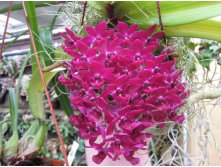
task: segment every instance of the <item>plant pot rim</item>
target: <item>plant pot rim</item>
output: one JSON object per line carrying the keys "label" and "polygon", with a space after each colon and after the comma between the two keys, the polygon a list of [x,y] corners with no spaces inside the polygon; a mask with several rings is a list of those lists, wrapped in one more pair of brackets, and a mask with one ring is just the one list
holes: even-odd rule
{"label": "plant pot rim", "polygon": [[43,162],[50,162],[51,164],[51,166],[64,166],[65,163],[62,161],[51,158],[43,157],[39,157],[41,158]]}

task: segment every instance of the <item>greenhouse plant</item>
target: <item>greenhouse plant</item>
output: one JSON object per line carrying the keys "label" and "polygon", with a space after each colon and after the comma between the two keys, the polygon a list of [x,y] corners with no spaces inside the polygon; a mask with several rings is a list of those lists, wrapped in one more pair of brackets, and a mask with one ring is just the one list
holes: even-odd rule
{"label": "greenhouse plant", "polygon": [[[170,165],[220,165],[219,152],[219,120],[212,118],[213,114],[219,117],[221,91],[220,86],[221,59],[220,55],[221,49],[220,43],[221,39],[221,2],[216,1],[100,1],[52,2],[16,1],[0,2],[0,17],[5,21],[1,21],[0,80],[0,102],[1,116],[0,159],[1,165],[47,165],[51,166],[76,165],[126,166],[135,165],[159,166]],[[213,150],[209,148],[212,144]]]}

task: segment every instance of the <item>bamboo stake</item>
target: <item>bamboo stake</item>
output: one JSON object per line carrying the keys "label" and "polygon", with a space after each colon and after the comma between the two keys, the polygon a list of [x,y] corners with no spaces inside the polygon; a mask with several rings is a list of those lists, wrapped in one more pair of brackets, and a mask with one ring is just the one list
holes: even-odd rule
{"label": "bamboo stake", "polygon": [[2,58],[3,58],[2,54],[4,46],[4,42],[6,35],[8,24],[11,12],[12,4],[14,2],[10,1],[8,12],[6,23],[4,32],[3,36],[2,43],[0,51],[0,64],[2,62]]}

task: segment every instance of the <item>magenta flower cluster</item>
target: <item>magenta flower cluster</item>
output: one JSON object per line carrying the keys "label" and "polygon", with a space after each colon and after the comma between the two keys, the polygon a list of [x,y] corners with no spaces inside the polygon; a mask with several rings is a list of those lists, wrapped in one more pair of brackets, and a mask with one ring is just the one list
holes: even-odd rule
{"label": "magenta flower cluster", "polygon": [[151,138],[152,134],[147,132],[147,128],[154,127],[163,128],[166,121],[173,121],[179,124],[184,121],[184,115],[177,115],[177,110],[185,103],[184,99],[189,95],[185,83],[181,83],[181,72],[176,70],[174,60],[170,57],[173,52],[172,47],[166,47],[159,52],[159,47],[160,43],[158,38],[163,36],[163,32],[153,33],[157,26],[155,25],[146,30],[137,30],[138,25],[132,25],[129,27],[125,22],[119,22],[116,29],[107,29],[107,22],[101,22],[96,27],[86,26],[87,35],[84,37],[77,37],[70,29],[66,28],[67,34],[60,34],[66,39],[62,49],[74,58],[70,61],[66,62],[68,68],[66,76],[60,76],[59,79],[61,83],[71,90],[71,105],[75,110],[79,110],[80,114],[72,115],[70,119],[71,123],[78,128],[80,137],[89,141],[90,146],[98,151],[98,154],[93,156],[93,161],[100,164],[107,156],[113,160],[117,160],[121,154],[133,165],[138,164],[140,159],[134,156],[135,152],[141,149],[146,149],[148,138]]}

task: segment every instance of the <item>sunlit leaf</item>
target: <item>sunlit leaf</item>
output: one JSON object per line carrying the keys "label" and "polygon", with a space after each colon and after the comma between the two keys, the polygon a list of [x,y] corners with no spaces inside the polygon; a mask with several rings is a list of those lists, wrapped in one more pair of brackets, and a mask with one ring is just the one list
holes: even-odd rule
{"label": "sunlit leaf", "polygon": [[[209,39],[214,40],[221,41],[220,29],[221,27],[221,22],[210,20],[207,19],[211,18],[221,15],[221,1],[208,1],[204,2],[186,1],[179,2],[171,1],[160,1],[160,8],[161,16],[164,27],[165,33],[167,37],[192,37]],[[123,20],[131,24],[135,23],[139,25],[143,29],[147,28],[154,24],[159,24],[159,20],[157,6],[155,1],[118,1],[116,2],[111,2],[107,3],[99,2],[89,2],[89,5],[99,10],[104,11],[104,16],[105,16],[112,20],[113,19]],[[109,12],[113,12],[112,16],[109,14],[105,14]]]}

